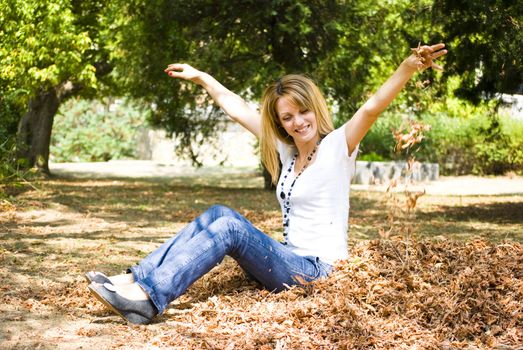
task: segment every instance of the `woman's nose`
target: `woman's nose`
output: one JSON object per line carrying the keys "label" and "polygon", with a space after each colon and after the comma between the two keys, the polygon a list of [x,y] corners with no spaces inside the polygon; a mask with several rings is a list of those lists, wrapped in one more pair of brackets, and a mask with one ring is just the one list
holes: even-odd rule
{"label": "woman's nose", "polygon": [[295,118],[294,119],[295,125],[299,126],[304,124],[304,119],[302,115],[301,114],[297,114]]}

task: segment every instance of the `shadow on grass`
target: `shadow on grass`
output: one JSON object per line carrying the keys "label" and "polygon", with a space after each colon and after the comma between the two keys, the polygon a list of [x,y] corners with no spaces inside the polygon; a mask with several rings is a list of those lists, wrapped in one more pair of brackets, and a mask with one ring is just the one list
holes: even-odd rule
{"label": "shadow on grass", "polygon": [[486,203],[463,206],[448,206],[442,205],[437,210],[419,213],[418,217],[423,220],[428,220],[436,218],[443,218],[447,220],[458,221],[470,221],[472,220],[486,223],[507,224],[523,224],[523,202],[496,202],[492,203]]}
{"label": "shadow on grass", "polygon": [[261,188],[235,187],[224,188],[219,185],[185,184],[179,178],[175,181],[95,180],[54,179],[40,183],[41,191],[30,191],[19,194],[17,215],[0,222],[0,260],[11,274],[24,277],[19,281],[10,281],[14,289],[23,290],[26,279],[38,279],[43,276],[49,281],[60,282],[66,276],[78,276],[89,269],[98,268],[111,273],[119,273],[123,267],[138,261],[156,245],[161,243],[176,232],[172,227],[181,227],[214,204],[223,204],[239,211],[256,225],[268,220],[279,211],[274,193],[265,191]]}
{"label": "shadow on grass", "polygon": [[[421,238],[428,238],[438,236],[462,240],[471,239],[481,237],[498,242],[505,239],[523,241],[523,202],[520,196],[485,196],[467,197],[462,203],[454,198],[450,201],[447,197],[435,196],[425,196],[419,201],[419,205],[410,216],[401,211],[393,213],[392,235],[402,235],[407,228],[413,229],[411,233]],[[387,194],[375,192],[354,191],[351,195],[350,231],[349,235],[352,240],[380,239],[379,233],[380,229],[386,232],[391,228],[390,214],[392,209],[387,203]],[[399,195],[398,210],[404,205],[405,199]]]}
{"label": "shadow on grass", "polygon": [[278,210],[277,203],[274,193],[255,188],[240,188],[230,187],[226,188],[208,185],[193,185],[173,184],[168,182],[96,180],[89,182],[78,180],[61,180],[46,184],[48,195],[45,201],[61,204],[76,212],[111,221],[122,221],[149,224],[160,222],[188,222],[214,204],[224,204],[243,213],[248,212],[261,212]]}

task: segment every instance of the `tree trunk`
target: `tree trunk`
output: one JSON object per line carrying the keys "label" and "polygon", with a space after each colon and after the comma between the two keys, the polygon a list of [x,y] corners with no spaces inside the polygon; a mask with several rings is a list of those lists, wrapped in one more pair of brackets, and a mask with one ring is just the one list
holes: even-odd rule
{"label": "tree trunk", "polygon": [[265,191],[266,190],[275,190],[275,186],[272,182],[272,179],[270,174],[265,167],[264,165],[263,167],[264,186]]}
{"label": "tree trunk", "polygon": [[[276,190],[276,185],[272,183],[272,179],[270,174],[262,162],[261,164],[262,168],[262,173],[264,180],[264,189],[269,191],[273,191]],[[279,179],[279,175],[281,174],[281,162],[280,165],[280,171],[278,177]]]}
{"label": "tree trunk", "polygon": [[73,94],[77,88],[70,82],[66,82],[56,87],[44,91],[40,91],[37,95],[31,98],[28,105],[28,110],[21,119],[18,126],[17,137],[17,159],[24,160],[23,165],[27,168],[37,167],[42,173],[50,174],[48,163],[49,161],[49,151],[52,129],[54,118],[63,99]]}

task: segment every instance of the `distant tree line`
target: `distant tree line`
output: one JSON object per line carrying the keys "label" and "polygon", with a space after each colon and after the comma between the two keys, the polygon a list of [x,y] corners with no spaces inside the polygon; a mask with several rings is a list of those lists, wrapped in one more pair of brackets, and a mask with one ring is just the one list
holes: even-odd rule
{"label": "distant tree line", "polygon": [[[445,42],[449,50],[443,74],[427,71],[420,75],[390,109],[407,107],[419,115],[451,95],[477,104],[499,93],[522,93],[523,69],[521,50],[523,39],[523,5],[522,1],[480,0],[453,1],[449,0],[388,1],[380,0],[247,0],[243,1],[215,0],[180,1],[176,0],[0,0],[0,159],[20,167],[35,168],[48,173],[49,147],[54,117],[61,105],[71,97],[100,98],[107,96],[125,96],[148,108],[150,123],[178,136],[181,142],[177,151],[185,154],[198,164],[199,156],[192,146],[211,140],[221,128],[223,119],[216,108],[204,108],[212,101],[199,87],[167,78],[162,70],[171,62],[187,62],[212,74],[232,90],[251,100],[257,100],[266,84],[284,74],[292,72],[306,73],[316,80],[334,106],[337,125],[347,120],[368,96],[395,68],[412,48],[421,43]],[[424,85],[427,80],[435,83]]]}

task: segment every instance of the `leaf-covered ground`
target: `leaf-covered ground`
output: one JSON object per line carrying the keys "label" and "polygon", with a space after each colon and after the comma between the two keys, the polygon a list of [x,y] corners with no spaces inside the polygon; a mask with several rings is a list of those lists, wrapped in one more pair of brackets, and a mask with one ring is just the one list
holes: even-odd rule
{"label": "leaf-covered ground", "polygon": [[[168,181],[78,180],[57,179],[36,183],[37,191],[31,188],[9,189],[15,196],[0,202],[0,349],[77,349],[81,348],[120,349],[168,348],[183,349],[412,349],[491,349],[517,349],[523,341],[523,196],[458,197],[446,196],[421,196],[414,215],[397,215],[390,220],[391,202],[384,193],[356,191],[351,194],[350,260],[341,265],[329,279],[303,289],[294,289],[278,294],[269,293],[245,277],[232,259],[227,259],[189,289],[188,293],[171,304],[166,313],[147,326],[134,326],[113,315],[89,295],[82,273],[95,269],[111,274],[118,273],[144,256],[211,204],[221,203],[237,209],[263,230],[277,238],[281,233],[278,207],[274,194],[260,189],[262,179],[251,175],[237,175],[219,178],[195,179],[180,178]],[[392,221],[392,239],[381,239],[379,233],[390,229]],[[414,233],[404,238],[406,228]]]}

